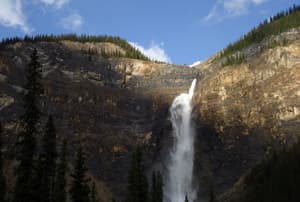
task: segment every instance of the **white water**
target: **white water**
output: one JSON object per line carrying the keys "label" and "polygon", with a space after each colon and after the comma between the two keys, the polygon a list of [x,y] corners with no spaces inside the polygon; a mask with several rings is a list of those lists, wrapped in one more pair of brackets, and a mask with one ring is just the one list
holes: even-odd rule
{"label": "white water", "polygon": [[173,102],[170,108],[172,127],[173,125],[173,133],[175,141],[174,147],[171,153],[171,161],[168,167],[168,172],[169,174],[165,192],[165,201],[178,202],[184,202],[186,194],[188,196],[189,202],[195,201],[196,197],[196,191],[192,185],[193,172],[194,150],[194,131],[191,124],[191,110],[192,112],[191,101],[193,96],[196,83],[196,79],[194,79],[192,83],[188,93],[183,93],[176,97]]}

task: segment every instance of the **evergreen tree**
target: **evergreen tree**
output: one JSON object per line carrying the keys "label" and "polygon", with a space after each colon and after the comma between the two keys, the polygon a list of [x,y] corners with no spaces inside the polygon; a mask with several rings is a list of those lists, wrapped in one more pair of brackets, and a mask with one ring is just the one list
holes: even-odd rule
{"label": "evergreen tree", "polygon": [[189,202],[187,194],[185,196],[185,202]]}
{"label": "evergreen tree", "polygon": [[41,79],[41,65],[38,60],[37,50],[35,48],[31,56],[31,60],[28,66],[26,78],[27,78],[27,82],[25,86],[26,92],[24,96],[24,113],[21,119],[23,130],[18,136],[17,145],[17,152],[16,156],[18,161],[18,165],[16,171],[16,180],[14,202],[24,202],[33,201],[33,182],[32,178],[34,167],[34,159],[36,147],[36,142],[35,137],[38,133],[37,127],[41,114],[38,105],[39,98],[43,92],[42,86],[40,81]]}
{"label": "evergreen tree", "polygon": [[90,202],[98,202],[97,194],[96,191],[95,182],[93,182],[92,185],[91,194],[91,198]]}
{"label": "evergreen tree", "polygon": [[67,153],[67,143],[64,139],[59,156],[57,167],[55,184],[54,189],[54,194],[53,201],[58,202],[66,202],[67,198],[66,185],[66,177],[67,161],[67,157],[66,159]]}
{"label": "evergreen tree", "polygon": [[0,201],[5,201],[6,189],[6,181],[3,170],[3,161],[2,146],[3,148],[2,139],[2,127],[0,123]]}
{"label": "evergreen tree", "polygon": [[128,182],[129,183],[127,193],[127,197],[126,201],[129,202],[147,202],[148,200],[148,184],[147,179],[144,173],[144,168],[142,160],[143,160],[142,150],[139,146],[134,153],[133,156],[131,166],[129,173],[129,177]]}
{"label": "evergreen tree", "polygon": [[163,202],[163,180],[162,176],[160,172],[158,172],[157,175],[157,193],[158,197],[157,200],[158,198],[157,202]]}
{"label": "evergreen tree", "polygon": [[162,177],[160,173],[161,172],[153,172],[152,175],[152,184],[151,188],[150,195],[151,202],[162,202],[163,200],[163,182]]}
{"label": "evergreen tree", "polygon": [[210,191],[209,195],[210,194],[209,202],[215,202],[215,194],[213,189],[211,186]]}
{"label": "evergreen tree", "polygon": [[48,122],[47,122],[46,126],[46,130],[44,135],[42,139],[42,151],[39,157],[38,162],[36,174],[35,184],[36,188],[34,190],[34,196],[36,201],[50,202],[53,201],[54,183],[55,178],[56,162],[56,135],[55,128],[53,122],[52,116],[49,116]]}
{"label": "evergreen tree", "polygon": [[156,174],[153,170],[152,177],[152,184],[150,192],[150,198],[151,202],[156,202],[156,195],[157,197],[156,190],[156,183],[157,185],[156,180],[157,180],[156,178]]}
{"label": "evergreen tree", "polygon": [[83,151],[82,146],[80,145],[77,152],[75,165],[73,171],[71,175],[72,179],[70,191],[71,201],[74,202],[90,202],[89,198],[90,190],[87,184],[89,180],[86,176],[87,166],[86,168],[85,161],[85,155]]}

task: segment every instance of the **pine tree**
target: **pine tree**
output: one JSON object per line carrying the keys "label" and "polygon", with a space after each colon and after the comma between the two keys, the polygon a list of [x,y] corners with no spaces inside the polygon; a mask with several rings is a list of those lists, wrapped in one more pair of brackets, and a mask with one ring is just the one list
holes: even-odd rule
{"label": "pine tree", "polygon": [[185,202],[189,202],[187,194],[185,196]]}
{"label": "pine tree", "polygon": [[151,202],[162,202],[163,200],[163,182],[162,177],[160,173],[161,172],[153,172],[152,175],[152,184],[151,188],[150,195]]}
{"label": "pine tree", "polygon": [[210,191],[210,195],[209,202],[215,202],[215,196],[213,188],[211,186]]}
{"label": "pine tree", "polygon": [[37,50],[35,48],[31,56],[31,61],[28,66],[26,78],[27,78],[27,82],[25,86],[26,92],[24,96],[24,113],[21,119],[23,130],[18,136],[17,145],[17,155],[18,165],[16,171],[16,180],[14,202],[27,202],[33,200],[33,185],[32,178],[34,167],[34,159],[36,147],[36,141],[35,137],[38,133],[38,129],[37,127],[41,114],[41,113],[38,107],[39,98],[43,92],[42,86],[40,81],[41,79],[41,65],[38,60]]}
{"label": "pine tree", "polygon": [[66,185],[66,177],[67,161],[67,157],[66,159],[67,153],[67,143],[64,139],[59,156],[57,167],[55,184],[54,189],[54,194],[53,201],[58,202],[66,202],[67,198]]}
{"label": "pine tree", "polygon": [[95,182],[93,182],[92,185],[91,193],[91,197],[90,202],[98,202],[98,200],[96,191]]}
{"label": "pine tree", "polygon": [[134,153],[133,156],[131,166],[129,173],[129,177],[128,182],[129,183],[127,192],[127,196],[126,201],[129,202],[147,202],[148,200],[148,184],[147,179],[144,173],[144,169],[142,160],[143,160],[142,150],[139,146]]}
{"label": "pine tree", "polygon": [[3,161],[2,146],[3,148],[2,139],[2,127],[0,123],[0,201],[5,201],[6,191],[6,181],[3,170]]}
{"label": "pine tree", "polygon": [[163,180],[162,176],[160,172],[157,172],[157,184],[156,188],[157,186],[157,192],[156,190],[157,194],[157,202],[163,202]]}
{"label": "pine tree", "polygon": [[157,180],[156,178],[156,174],[153,170],[152,177],[152,184],[150,192],[150,198],[151,202],[155,202],[157,201],[156,196],[157,196],[156,191],[156,183],[157,185],[156,180]]}
{"label": "pine tree", "polygon": [[87,166],[86,168],[85,161],[85,155],[83,151],[81,144],[78,149],[74,169],[71,175],[72,179],[70,191],[71,201],[74,202],[89,202],[89,198],[90,190],[87,184],[89,180],[86,176]]}
{"label": "pine tree", "polygon": [[36,173],[35,186],[36,186],[34,190],[34,197],[36,201],[50,202],[53,201],[54,184],[56,167],[56,156],[57,158],[56,149],[56,135],[55,128],[53,122],[52,116],[49,116],[48,122],[47,122],[46,126],[46,130],[44,135],[42,139],[42,151],[39,157],[38,162]]}

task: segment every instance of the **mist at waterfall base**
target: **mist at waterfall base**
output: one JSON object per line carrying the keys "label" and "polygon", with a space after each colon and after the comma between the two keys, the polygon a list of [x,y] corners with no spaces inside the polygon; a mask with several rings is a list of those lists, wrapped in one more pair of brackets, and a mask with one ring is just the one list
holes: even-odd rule
{"label": "mist at waterfall base", "polygon": [[167,180],[165,186],[165,202],[184,202],[187,195],[189,202],[194,202],[196,199],[196,194],[197,190],[193,186],[193,173],[194,151],[194,130],[191,123],[191,116],[192,108],[191,103],[196,83],[196,79],[194,79],[191,85],[188,93],[183,93],[178,96],[174,99],[172,104],[170,108],[171,119],[173,130],[174,141],[174,145],[171,151],[170,156],[170,161],[168,165],[168,173]]}

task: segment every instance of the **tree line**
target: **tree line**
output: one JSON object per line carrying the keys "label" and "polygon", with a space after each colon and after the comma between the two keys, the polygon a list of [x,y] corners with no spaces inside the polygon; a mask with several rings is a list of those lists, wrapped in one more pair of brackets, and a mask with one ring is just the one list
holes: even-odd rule
{"label": "tree line", "polygon": [[[82,34],[83,35],[70,34],[54,35],[50,34],[52,35],[46,35],[26,36],[22,37],[24,38],[18,37],[8,38],[2,39],[0,46],[3,46],[16,43],[17,42],[22,42],[22,41],[34,43],[43,41],[46,42],[60,42],[65,40],[83,43],[90,42],[106,42],[115,44],[119,46],[123,49],[125,50],[125,54],[120,55],[119,57],[124,57],[128,58],[144,60],[148,61],[151,60],[147,57],[137,49],[129,44],[127,41],[119,37],[115,37],[106,35],[100,36],[94,36]],[[116,55],[107,55],[107,57],[113,57]]]}
{"label": "tree line", "polygon": [[[90,48],[86,50],[82,49],[81,48],[81,52],[88,55],[88,60],[91,61],[92,59],[92,55],[99,55],[104,58],[112,58],[110,57],[119,58],[129,58],[138,59],[142,59],[144,58],[140,58],[138,54],[135,52],[128,52],[122,53],[120,50],[116,49],[113,51],[109,51],[104,48],[102,48],[99,50]],[[159,62],[155,61],[153,61],[157,63]]]}
{"label": "tree line", "polygon": [[300,26],[300,6],[294,5],[288,9],[285,11],[280,12],[261,23],[256,27],[253,28],[250,32],[245,35],[239,40],[238,41],[228,45],[221,53],[221,58],[224,57],[231,55],[238,51],[243,51],[241,50],[255,43],[259,43],[264,39],[273,35],[277,35],[284,32],[288,31],[290,29],[295,28]]}

